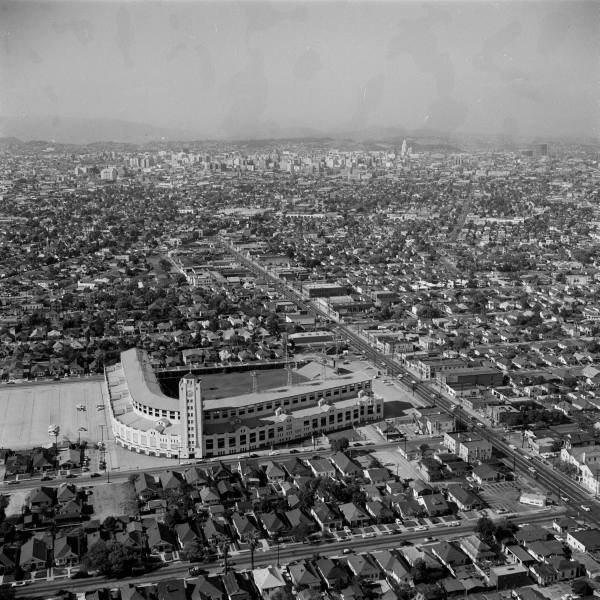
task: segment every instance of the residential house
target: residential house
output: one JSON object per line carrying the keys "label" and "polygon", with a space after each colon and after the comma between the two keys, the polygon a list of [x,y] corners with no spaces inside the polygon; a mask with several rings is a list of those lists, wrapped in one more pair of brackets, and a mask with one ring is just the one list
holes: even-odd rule
{"label": "residential house", "polygon": [[183,474],[187,484],[195,488],[201,488],[209,484],[209,479],[206,474],[203,470],[197,467],[192,467],[185,470]]}
{"label": "residential house", "polygon": [[459,566],[467,564],[469,560],[466,554],[450,542],[444,540],[431,546],[430,549],[433,555],[439,559],[441,563],[451,570]]}
{"label": "residential house", "polygon": [[46,510],[52,507],[55,501],[55,492],[54,488],[46,487],[42,486],[42,487],[32,489],[29,495],[28,502],[30,510],[33,512]]}
{"label": "residential house", "polygon": [[455,503],[459,510],[465,511],[478,510],[483,507],[483,503],[479,497],[472,492],[459,485],[453,485],[448,487],[447,494],[448,501]]}
{"label": "residential house", "polygon": [[260,514],[260,519],[266,532],[272,539],[283,535],[289,530],[288,526],[276,512],[266,512]]}
{"label": "residential house", "polygon": [[146,502],[157,497],[160,490],[160,486],[156,481],[153,475],[146,472],[142,472],[134,479],[134,486],[136,495],[141,501]]}
{"label": "residential house", "polygon": [[349,578],[348,573],[331,559],[327,557],[320,557],[315,562],[316,570],[317,572],[323,580],[328,589],[342,589],[348,584]]}
{"label": "residential house", "polygon": [[203,487],[200,491],[200,499],[203,505],[207,506],[211,506],[215,505],[220,504],[221,500],[218,492],[215,488],[211,487]]}
{"label": "residential house", "polygon": [[409,585],[412,581],[412,577],[410,573],[399,559],[388,550],[379,550],[371,553],[371,556],[388,578],[390,578],[398,585]]}
{"label": "residential house", "polygon": [[581,569],[580,563],[576,560],[566,558],[563,556],[556,556],[549,559],[548,563],[557,573],[557,578],[559,581],[572,580],[580,575]]}
{"label": "residential house", "polygon": [[341,516],[335,512],[325,503],[317,503],[311,509],[311,514],[319,526],[323,531],[327,530],[331,531],[343,528],[343,521]]}
{"label": "residential house", "polygon": [[483,541],[477,536],[475,534],[462,538],[458,542],[459,548],[470,558],[473,563],[476,563],[495,560],[496,556],[488,544]]}
{"label": "residential house", "polygon": [[490,465],[485,463],[482,463],[474,468],[472,474],[473,478],[476,482],[480,484],[498,481],[502,478],[502,473],[498,470]]}
{"label": "residential house", "polygon": [[286,478],[286,473],[283,468],[274,462],[270,461],[266,463],[264,470],[268,482],[273,483],[282,483]]}
{"label": "residential house", "polygon": [[390,473],[388,469],[384,467],[376,467],[364,470],[364,475],[372,484],[377,485],[381,485],[385,484],[389,481],[391,477]]}
{"label": "residential house", "polygon": [[316,591],[320,590],[321,584],[321,580],[314,572],[310,564],[306,561],[301,561],[289,566],[289,575],[293,585],[294,585],[297,590],[306,589],[311,589]]}
{"label": "residential house", "polygon": [[340,505],[339,508],[345,520],[349,526],[354,528],[363,527],[370,525],[371,520],[364,510],[352,502]]}
{"label": "residential house", "polygon": [[388,523],[394,521],[394,512],[380,501],[368,501],[365,505],[366,511],[376,523]]}
{"label": "residential house", "polygon": [[77,535],[65,535],[57,536],[54,543],[54,550],[53,554],[55,566],[72,566],[79,563],[83,552],[84,547],[83,543],[84,537]]}
{"label": "residential house", "polygon": [[300,508],[296,508],[285,512],[285,516],[290,525],[291,531],[304,531],[308,533],[315,531],[317,527],[314,521],[307,516]]}
{"label": "residential house", "polygon": [[46,568],[48,564],[49,553],[49,549],[45,541],[36,537],[32,537],[21,546],[20,551],[20,559],[19,563],[22,570],[27,572],[41,570]]}
{"label": "residential house", "polygon": [[58,463],[60,468],[67,470],[79,468],[81,465],[81,450],[70,449],[66,449],[62,450],[59,453]]}
{"label": "residential house", "polygon": [[77,487],[73,484],[62,482],[56,490],[56,498],[58,505],[64,505],[77,499],[78,497],[78,492]]}
{"label": "residential house", "polygon": [[370,580],[377,580],[381,574],[379,567],[366,555],[358,554],[350,555],[346,560],[347,565],[353,576],[359,579]]}
{"label": "residential house", "polygon": [[265,568],[254,569],[252,573],[255,585],[258,590],[260,596],[265,599],[269,600],[275,596],[280,590],[284,590],[287,584],[280,571],[277,567],[269,566]]}
{"label": "residential house", "polygon": [[440,516],[448,514],[450,511],[449,505],[441,494],[434,494],[423,496],[419,500],[423,505],[430,517]]}
{"label": "residential house", "polygon": [[191,527],[189,523],[185,522],[183,523],[179,523],[174,526],[175,534],[178,544],[180,548],[184,549],[199,539],[198,533]]}
{"label": "residential house", "polygon": [[246,515],[238,512],[234,512],[231,517],[232,525],[240,540],[260,537],[260,530],[250,521]]}
{"label": "residential house", "polygon": [[162,488],[164,492],[171,490],[180,490],[184,488],[186,482],[182,473],[175,471],[170,470],[166,470],[159,473],[158,477]]}
{"label": "residential house", "polygon": [[172,578],[170,579],[161,579],[156,585],[155,590],[155,596],[157,600],[184,600],[186,597],[186,591],[185,580]]}
{"label": "residential house", "polygon": [[221,579],[225,593],[228,599],[229,600],[251,600],[251,586],[248,579],[235,571],[230,570],[225,574],[221,575]]}
{"label": "residential house", "polygon": [[336,474],[336,469],[331,462],[323,458],[319,458],[317,459],[309,459],[307,462],[312,472],[315,477],[328,477],[334,479]]}
{"label": "residential house", "polygon": [[182,600],[226,600],[227,598],[223,584],[220,577],[208,577],[201,575],[188,581],[187,588],[188,596],[183,595]]}
{"label": "residential house", "polygon": [[343,477],[353,478],[362,477],[363,473],[363,469],[353,461],[343,452],[336,452],[330,459],[331,462]]}
{"label": "residential house", "polygon": [[532,556],[541,562],[545,562],[554,557],[564,557],[564,549],[562,543],[553,539],[551,540],[539,540],[531,542],[527,544],[527,549]]}
{"label": "residential house", "polygon": [[550,585],[558,581],[558,573],[551,565],[544,563],[535,563],[530,568],[530,573],[533,578],[539,585],[544,586]]}
{"label": "residential house", "polygon": [[166,524],[156,520],[146,531],[148,548],[152,554],[158,554],[175,550],[177,546],[174,534]]}

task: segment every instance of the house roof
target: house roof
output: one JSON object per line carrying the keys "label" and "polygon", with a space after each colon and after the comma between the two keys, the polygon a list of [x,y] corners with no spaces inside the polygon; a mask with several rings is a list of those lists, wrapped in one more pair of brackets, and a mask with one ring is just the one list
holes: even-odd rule
{"label": "house roof", "polygon": [[370,562],[366,556],[360,555],[352,555],[347,558],[347,562],[350,569],[354,572],[356,576],[360,576],[364,574],[369,574],[378,571],[378,568]]}
{"label": "house roof", "polygon": [[252,571],[255,584],[261,594],[266,591],[283,587],[285,587],[286,584],[280,571],[275,567],[270,566],[260,569],[256,569]]}
{"label": "house roof", "polygon": [[343,504],[339,507],[346,520],[349,522],[352,522],[358,520],[368,520],[369,517],[359,506],[352,502]]}
{"label": "house roof", "polygon": [[441,560],[447,564],[462,563],[466,560],[465,554],[450,543],[444,540],[432,546],[432,550]]}
{"label": "house roof", "polygon": [[314,574],[305,561],[289,566],[289,572],[290,576],[294,584],[298,586],[302,586],[306,585],[309,586],[320,583],[320,579]]}
{"label": "house roof", "polygon": [[329,459],[341,472],[345,474],[362,473],[362,468],[355,463],[343,452],[337,452]]}

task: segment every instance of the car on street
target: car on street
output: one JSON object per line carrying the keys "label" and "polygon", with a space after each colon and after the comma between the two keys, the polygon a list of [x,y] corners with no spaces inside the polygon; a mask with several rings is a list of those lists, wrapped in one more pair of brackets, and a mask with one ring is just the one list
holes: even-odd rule
{"label": "car on street", "polygon": [[581,505],[581,507],[584,511],[589,512],[591,510],[590,506],[586,505]]}
{"label": "car on street", "polygon": [[345,548],[343,551],[343,554],[350,554],[354,552],[355,551],[349,548]]}
{"label": "car on street", "polygon": [[91,473],[90,477],[93,478],[101,477],[101,474],[96,472],[92,472],[94,473]]}

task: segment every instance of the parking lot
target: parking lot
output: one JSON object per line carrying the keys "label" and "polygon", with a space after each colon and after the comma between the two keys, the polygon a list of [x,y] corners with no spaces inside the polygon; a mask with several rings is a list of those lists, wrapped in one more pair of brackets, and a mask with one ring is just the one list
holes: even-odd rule
{"label": "parking lot", "polygon": [[[21,385],[3,386],[0,390],[0,445],[14,449],[31,448],[37,446],[49,446],[55,440],[48,435],[48,426],[54,424],[60,426],[59,442],[66,439],[74,443],[80,438],[90,443],[97,442],[101,437],[100,425],[107,425],[107,416],[104,410],[97,410],[97,405],[104,404],[102,393],[102,382],[83,379],[78,381],[56,382],[39,385]],[[77,405],[82,405],[86,410],[78,410]]]}

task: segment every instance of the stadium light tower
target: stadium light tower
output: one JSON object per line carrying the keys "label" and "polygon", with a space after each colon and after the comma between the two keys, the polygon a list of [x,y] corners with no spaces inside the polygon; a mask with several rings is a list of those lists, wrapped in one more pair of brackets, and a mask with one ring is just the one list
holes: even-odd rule
{"label": "stadium light tower", "polygon": [[55,459],[58,464],[58,446],[57,442],[58,440],[58,436],[60,432],[60,428],[59,425],[55,424],[51,424],[48,428],[48,435],[55,438]]}

